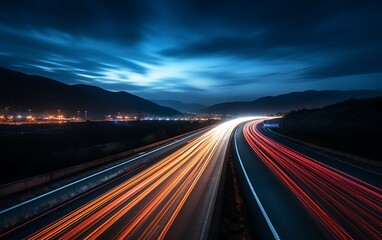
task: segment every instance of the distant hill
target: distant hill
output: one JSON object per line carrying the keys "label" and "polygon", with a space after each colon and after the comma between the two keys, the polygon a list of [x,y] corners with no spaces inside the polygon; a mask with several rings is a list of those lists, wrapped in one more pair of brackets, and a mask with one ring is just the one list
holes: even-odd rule
{"label": "distant hill", "polygon": [[318,91],[308,90],[310,91],[296,92],[274,96],[263,97],[251,102],[230,102],[213,105],[203,109],[203,112],[210,113],[217,113],[230,115],[249,114],[273,114],[279,112],[287,112],[292,110],[296,110],[304,108],[308,109],[321,107],[353,98],[361,99],[382,96],[382,91],[374,90],[358,90],[344,91],[332,90]]}
{"label": "distant hill", "polygon": [[44,77],[26,74],[3,68],[0,68],[0,107],[9,106],[13,112],[19,111],[26,112],[30,107],[34,113],[45,112],[55,112],[59,109],[66,114],[75,114],[77,110],[83,111],[87,110],[89,119],[94,118],[103,118],[106,114],[127,113],[137,113],[139,110],[143,113],[155,115],[168,116],[179,114],[179,112],[170,108],[161,106],[157,104],[132,94],[125,92],[111,92],[98,87],[85,85],[69,85]]}
{"label": "distant hill", "polygon": [[150,101],[154,102],[162,106],[164,106],[172,108],[180,112],[187,113],[197,113],[199,112],[207,106],[205,106],[200,104],[190,103],[191,104],[184,103],[180,101],[172,100],[158,100],[150,99]]}
{"label": "distant hill", "polygon": [[282,127],[278,130],[287,135],[320,145],[346,152],[382,161],[382,153],[380,150],[380,141],[378,141],[382,133],[382,96],[377,98],[361,99],[353,99],[327,106],[323,108],[306,110],[292,111],[282,118]]}

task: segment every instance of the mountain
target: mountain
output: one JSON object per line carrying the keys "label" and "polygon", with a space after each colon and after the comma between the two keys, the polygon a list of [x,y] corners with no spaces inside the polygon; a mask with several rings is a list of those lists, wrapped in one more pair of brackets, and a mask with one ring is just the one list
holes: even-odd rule
{"label": "mountain", "polygon": [[348,91],[330,90],[320,91],[308,90],[310,91],[296,92],[274,96],[263,97],[251,102],[230,102],[213,105],[202,110],[203,112],[210,113],[216,113],[229,115],[252,114],[273,114],[279,112],[284,112],[306,108],[316,108],[321,107],[354,98],[358,99],[382,96],[382,91],[374,90],[354,90]]}
{"label": "mountain", "polygon": [[172,108],[180,112],[187,113],[196,113],[200,111],[206,107],[206,106],[200,104],[192,103],[184,103],[179,101],[173,100],[158,100],[150,99],[150,101],[154,102],[162,106],[164,106]]}
{"label": "mountain", "polygon": [[117,92],[108,91],[98,87],[86,85],[69,85],[44,77],[26,74],[3,68],[0,68],[0,107],[9,106],[12,112],[20,111],[25,113],[28,109],[32,109],[34,113],[48,112],[52,112],[56,113],[59,108],[64,114],[76,114],[77,110],[84,111],[88,111],[88,118],[103,118],[106,114],[129,113],[138,113],[155,115],[168,116],[179,114],[179,112],[170,108],[161,106],[157,104],[132,94],[123,91]]}

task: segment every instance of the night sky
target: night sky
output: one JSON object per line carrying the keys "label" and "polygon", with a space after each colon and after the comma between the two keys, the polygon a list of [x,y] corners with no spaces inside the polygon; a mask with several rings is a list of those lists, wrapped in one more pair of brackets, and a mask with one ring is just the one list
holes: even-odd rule
{"label": "night sky", "polygon": [[170,0],[104,1],[78,1],[62,0],[33,1],[1,0],[0,5],[0,66],[32,74],[46,76],[70,84],[80,83],[94,85],[113,91],[123,90],[150,99],[172,99],[209,105],[223,101],[254,100],[258,97],[311,89],[382,89],[382,1],[347,0],[341,1],[285,1],[200,0],[194,1]]}

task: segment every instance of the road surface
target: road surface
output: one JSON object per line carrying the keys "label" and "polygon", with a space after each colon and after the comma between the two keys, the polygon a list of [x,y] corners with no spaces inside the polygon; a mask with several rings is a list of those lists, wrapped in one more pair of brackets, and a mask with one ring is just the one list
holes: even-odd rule
{"label": "road surface", "polygon": [[188,141],[184,146],[153,164],[148,166],[142,166],[111,180],[66,202],[1,235],[0,237],[18,239],[24,238],[33,239],[119,239],[123,238],[134,239],[203,239],[207,238],[223,168],[225,155],[232,132],[236,126],[247,119],[240,119],[226,122]]}
{"label": "road surface", "polygon": [[261,126],[261,120],[256,120],[239,127],[234,134],[233,147],[237,157],[237,163],[246,198],[250,204],[255,223],[258,227],[259,236],[268,239],[382,239],[382,174],[349,163],[345,159],[299,145],[276,135]]}

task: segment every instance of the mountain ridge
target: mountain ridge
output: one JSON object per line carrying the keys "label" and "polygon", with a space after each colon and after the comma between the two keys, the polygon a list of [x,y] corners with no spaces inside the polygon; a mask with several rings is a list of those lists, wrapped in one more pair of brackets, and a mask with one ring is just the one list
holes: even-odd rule
{"label": "mountain ridge", "polygon": [[31,108],[35,113],[40,113],[49,111],[54,113],[59,109],[64,113],[69,114],[73,114],[79,111],[88,111],[89,118],[93,117],[98,118],[103,117],[108,114],[127,113],[138,113],[162,116],[170,116],[179,114],[179,112],[173,109],[161,106],[148,100],[124,91],[116,92],[108,91],[99,87],[82,84],[70,85],[46,77],[34,75],[30,75],[20,72],[0,67],[0,107],[8,106],[14,111],[26,111]]}
{"label": "mountain ridge", "polygon": [[315,90],[309,90],[301,92],[294,92],[273,96],[268,96],[259,98],[253,101],[243,102],[244,101],[236,102],[229,102],[216,104],[203,109],[202,112],[209,113],[215,113],[229,115],[252,114],[274,114],[280,112],[286,112],[306,108],[317,108],[354,98],[361,99],[382,96],[382,91],[374,90],[368,90],[364,89],[362,90],[323,90],[319,91]]}

